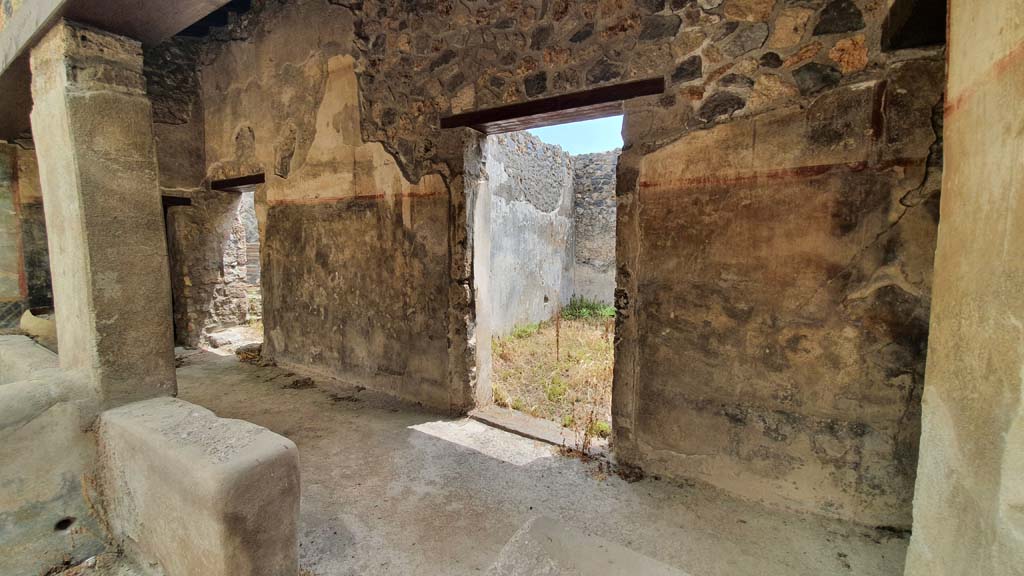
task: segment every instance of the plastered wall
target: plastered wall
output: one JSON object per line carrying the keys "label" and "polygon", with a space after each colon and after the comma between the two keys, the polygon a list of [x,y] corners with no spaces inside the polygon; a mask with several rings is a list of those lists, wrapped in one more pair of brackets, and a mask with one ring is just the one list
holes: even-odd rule
{"label": "plastered wall", "polygon": [[353,19],[349,10],[319,2],[297,2],[288,6],[270,5],[248,32],[245,40],[212,47],[200,69],[209,180],[266,171],[268,181],[255,198],[262,236],[262,278],[264,298],[265,355],[281,365],[300,365],[305,369],[357,381],[446,410],[453,402],[447,386],[448,191],[438,174],[410,181],[380,144],[363,143],[359,130],[358,86],[352,50]]}
{"label": "plastered wall", "polygon": [[488,137],[486,161],[491,208],[490,225],[490,253],[491,325],[493,335],[505,335],[518,326],[550,320],[573,295],[574,256],[573,251],[574,174],[571,156],[556,146],[545,144],[531,134],[519,132]]}

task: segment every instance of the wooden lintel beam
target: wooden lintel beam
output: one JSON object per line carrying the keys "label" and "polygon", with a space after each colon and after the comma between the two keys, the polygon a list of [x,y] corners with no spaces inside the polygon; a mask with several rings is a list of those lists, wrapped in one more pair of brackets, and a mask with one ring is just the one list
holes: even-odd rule
{"label": "wooden lintel beam", "polygon": [[212,181],[211,186],[212,190],[238,193],[253,192],[257,186],[265,183],[265,173],[258,173],[234,178]]}
{"label": "wooden lintel beam", "polygon": [[192,202],[191,198],[182,196],[166,195],[162,195],[161,197],[164,208],[175,206],[191,206]]}
{"label": "wooden lintel beam", "polygon": [[579,92],[453,115],[441,119],[441,128],[469,127],[486,134],[493,134],[516,131],[576,121],[593,119],[621,114],[623,101],[639,97],[660,94],[665,90],[664,77],[659,77],[594,88]]}

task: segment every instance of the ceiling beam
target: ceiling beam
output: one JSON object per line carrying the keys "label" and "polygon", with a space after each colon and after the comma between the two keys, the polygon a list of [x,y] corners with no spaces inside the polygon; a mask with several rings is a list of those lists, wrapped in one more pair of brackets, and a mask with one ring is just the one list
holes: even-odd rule
{"label": "ceiling beam", "polygon": [[30,82],[31,78],[28,62],[28,52],[58,19],[64,18],[90,25],[106,31],[136,39],[148,47],[160,44],[227,3],[230,0],[30,0],[22,3],[0,31],[0,140],[12,140],[21,136],[30,128],[29,117],[31,106]]}

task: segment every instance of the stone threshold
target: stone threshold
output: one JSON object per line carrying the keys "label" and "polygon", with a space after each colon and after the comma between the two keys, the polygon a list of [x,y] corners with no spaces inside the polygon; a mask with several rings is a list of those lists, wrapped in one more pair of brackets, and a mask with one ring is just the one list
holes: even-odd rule
{"label": "stone threshold", "polygon": [[[495,428],[534,440],[573,450],[579,451],[577,435],[574,430],[563,427],[552,421],[536,417],[514,410],[493,405],[489,405],[472,411],[468,414],[470,418]],[[591,457],[607,459],[609,455],[609,444],[607,440],[600,438],[593,438],[587,454]]]}

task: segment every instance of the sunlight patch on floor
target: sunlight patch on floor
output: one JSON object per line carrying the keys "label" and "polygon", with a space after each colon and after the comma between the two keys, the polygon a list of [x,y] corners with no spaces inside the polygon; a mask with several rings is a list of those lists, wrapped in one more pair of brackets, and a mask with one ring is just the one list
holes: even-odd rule
{"label": "sunlight patch on floor", "polygon": [[495,459],[518,466],[524,466],[541,459],[551,458],[555,457],[555,448],[550,445],[518,436],[507,432],[496,429],[474,420],[465,419],[452,421],[445,420],[424,423],[408,427],[411,429],[475,451]]}

